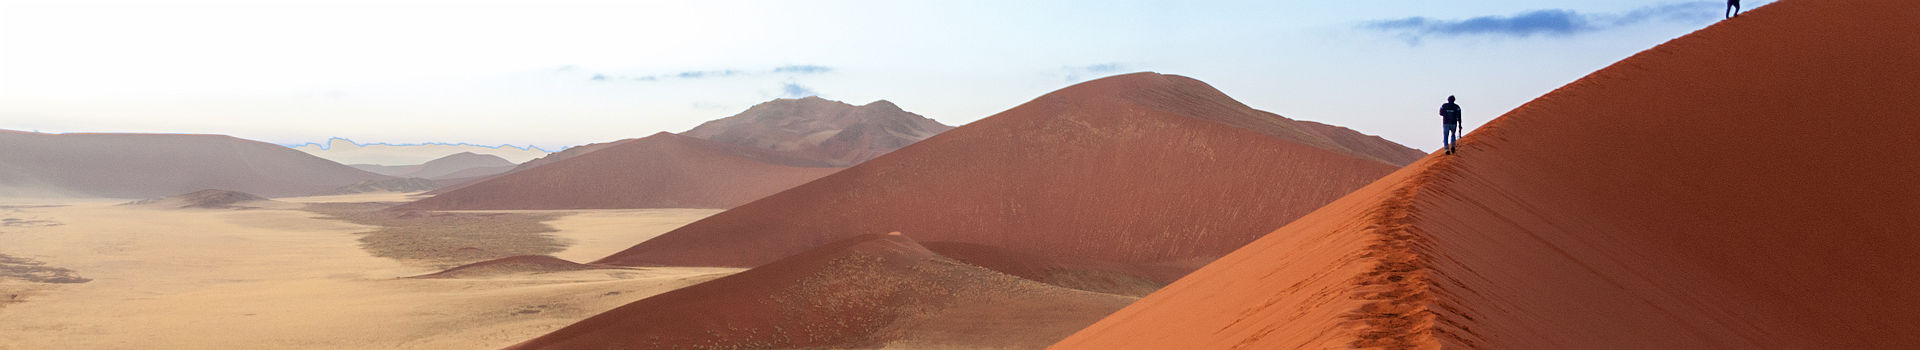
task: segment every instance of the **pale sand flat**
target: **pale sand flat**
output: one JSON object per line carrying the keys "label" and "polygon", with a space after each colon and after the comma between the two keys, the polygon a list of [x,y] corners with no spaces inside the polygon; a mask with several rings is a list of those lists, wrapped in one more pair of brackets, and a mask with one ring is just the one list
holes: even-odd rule
{"label": "pale sand flat", "polygon": [[[63,225],[0,229],[0,251],[75,271],[92,282],[59,285],[0,281],[0,299],[18,292],[23,299],[0,306],[0,349],[239,348],[284,348],[307,349],[354,348],[491,349],[523,341],[634,300],[739,271],[725,268],[686,268],[579,271],[476,280],[421,280],[396,278],[435,272],[432,268],[373,257],[359,248],[358,234],[372,228],[319,218],[318,214],[292,210],[156,210],[121,207],[94,200],[61,207],[22,208],[7,214],[56,221]],[[585,212],[554,223],[574,246],[561,254],[570,260],[588,260],[630,246],[637,238],[659,233],[711,213],[667,210]],[[294,201],[385,201],[379,194],[354,197],[302,198]]]}

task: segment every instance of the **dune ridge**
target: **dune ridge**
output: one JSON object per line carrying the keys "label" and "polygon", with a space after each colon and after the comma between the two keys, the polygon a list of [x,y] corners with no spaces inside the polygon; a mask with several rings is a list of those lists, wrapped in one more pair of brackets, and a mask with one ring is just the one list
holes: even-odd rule
{"label": "dune ridge", "polygon": [[1920,3],[1876,0],[1783,0],[1642,52],[1517,108],[1463,138],[1460,154],[1429,156],[1255,241],[1053,346],[1062,349],[1240,348],[1603,349],[1643,348],[1903,348],[1920,341],[1920,283],[1910,282],[1905,266],[1918,266],[1919,189],[1908,175],[1920,172],[1920,118],[1908,101],[1920,100],[1920,66]]}

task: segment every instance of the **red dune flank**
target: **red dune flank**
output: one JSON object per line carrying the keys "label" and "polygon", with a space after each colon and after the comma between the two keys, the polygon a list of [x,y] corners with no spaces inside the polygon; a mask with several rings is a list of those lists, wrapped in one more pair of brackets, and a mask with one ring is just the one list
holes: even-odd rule
{"label": "red dune flank", "polygon": [[395,208],[427,210],[493,209],[605,209],[628,208],[730,208],[838,171],[816,162],[762,150],[714,142],[662,132],[645,138],[613,143],[601,149],[488,179]]}
{"label": "red dune flank", "polygon": [[[1062,261],[1087,261],[1134,265],[1172,265],[1176,277],[1396,169],[1396,165],[1342,146],[1331,138],[1365,139],[1352,131],[1300,127],[1300,123],[1244,106],[1202,82],[1182,76],[1136,73],[1094,80],[1059,90],[1004,112],[955,129],[824,178],[688,225],[598,261],[614,265],[754,266],[863,232],[905,231],[930,244],[962,243],[1004,250],[976,256],[1010,257],[1035,256],[1055,260],[1037,265],[1061,266]],[[1419,153],[1390,143],[1385,154]],[[1337,130],[1351,135],[1324,135]]]}
{"label": "red dune flank", "polygon": [[643,299],[514,346],[508,349],[639,348],[735,349],[740,348],[837,348],[882,346],[988,348],[1032,348],[1046,345],[1130,302],[1132,298],[1065,289],[1016,278],[940,257],[898,233],[857,235],[741,273]]}
{"label": "red dune flank", "polygon": [[1920,2],[1900,0],[1783,0],[1640,53],[1511,111],[1464,138],[1460,155],[1428,157],[1253,242],[1059,343],[1057,349],[1346,348],[1577,349],[1901,349],[1920,344],[1920,283],[1912,274],[1920,262],[1920,216],[1920,106]]}

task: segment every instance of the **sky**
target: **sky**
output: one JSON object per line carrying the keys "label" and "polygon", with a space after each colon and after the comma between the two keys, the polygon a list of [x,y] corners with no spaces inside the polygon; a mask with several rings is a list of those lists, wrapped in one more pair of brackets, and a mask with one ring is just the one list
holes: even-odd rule
{"label": "sky", "polygon": [[[1439,147],[1438,104],[1456,94],[1470,128],[1607,65],[1720,20],[1724,3],[1716,0],[1488,1],[649,1],[347,0],[323,1],[0,1],[0,129],[52,132],[212,133],[290,145],[342,137],[365,143],[454,143],[531,145],[549,149],[685,130],[775,98],[816,96],[860,105],[883,99],[949,125],[979,120],[1070,84],[1140,70],[1183,75],[1205,81],[1247,105],[1292,118],[1340,125],[1427,151]],[[1770,2],[1748,0],[1749,9]]]}

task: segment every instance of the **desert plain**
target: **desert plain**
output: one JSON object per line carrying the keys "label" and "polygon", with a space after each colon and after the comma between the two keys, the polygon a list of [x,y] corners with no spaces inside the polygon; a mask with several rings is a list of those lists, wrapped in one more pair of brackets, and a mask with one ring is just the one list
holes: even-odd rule
{"label": "desert plain", "polygon": [[[351,223],[301,209],[305,204],[386,202],[407,202],[406,193],[281,198],[276,201],[297,205],[255,209],[166,209],[125,206],[121,200],[11,200],[0,208],[7,225],[0,228],[0,253],[11,258],[0,263],[0,271],[63,269],[85,283],[47,283],[14,278],[0,279],[0,349],[98,348],[470,349],[499,348],[549,332],[591,315],[656,294],[735,273],[741,269],[688,267],[602,269],[439,279],[407,278],[445,270],[445,265],[372,256],[359,239],[378,227]],[[542,210],[554,232],[526,234],[547,236],[565,246],[552,255],[574,261],[592,260],[713,213],[712,209]]]}

